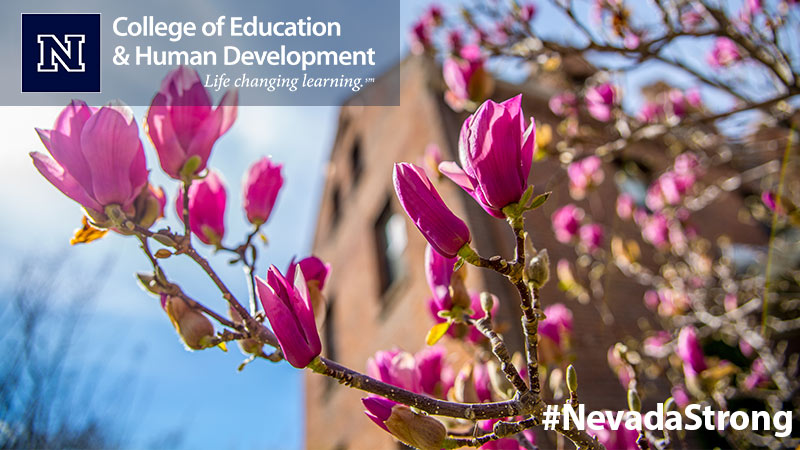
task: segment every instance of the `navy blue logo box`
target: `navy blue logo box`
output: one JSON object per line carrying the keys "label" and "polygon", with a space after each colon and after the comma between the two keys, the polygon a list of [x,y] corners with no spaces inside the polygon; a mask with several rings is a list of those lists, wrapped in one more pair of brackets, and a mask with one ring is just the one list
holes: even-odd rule
{"label": "navy blue logo box", "polygon": [[22,92],[100,92],[100,14],[51,14],[23,13],[21,19],[22,87]]}

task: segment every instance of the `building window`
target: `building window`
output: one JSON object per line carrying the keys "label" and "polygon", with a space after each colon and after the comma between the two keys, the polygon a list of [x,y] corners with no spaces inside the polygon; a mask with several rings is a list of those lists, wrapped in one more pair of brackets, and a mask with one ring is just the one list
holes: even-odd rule
{"label": "building window", "polygon": [[375,223],[374,228],[376,243],[381,294],[385,293],[394,283],[404,275],[405,268],[403,260],[403,253],[407,244],[407,239],[405,219],[402,215],[392,211],[391,202],[387,201],[381,213]]}
{"label": "building window", "polygon": [[335,361],[337,360],[337,350],[335,338],[335,301],[331,296],[328,300],[326,308],[324,330],[324,337],[325,351],[328,358]]}
{"label": "building window", "polygon": [[356,138],[353,145],[350,157],[352,180],[354,185],[358,183],[363,171],[363,158],[360,139]]}
{"label": "building window", "polygon": [[340,188],[337,184],[332,190],[331,199],[331,205],[332,203],[331,212],[331,228],[335,227],[338,223],[340,219],[341,213],[341,192]]}
{"label": "building window", "polygon": [[[338,359],[336,340],[336,334],[335,301],[334,297],[329,297],[325,312],[325,319],[323,327],[323,340],[325,348],[325,353],[328,359],[335,361]],[[325,385],[323,395],[327,399],[333,390],[338,384],[334,378],[329,377],[325,377]]]}

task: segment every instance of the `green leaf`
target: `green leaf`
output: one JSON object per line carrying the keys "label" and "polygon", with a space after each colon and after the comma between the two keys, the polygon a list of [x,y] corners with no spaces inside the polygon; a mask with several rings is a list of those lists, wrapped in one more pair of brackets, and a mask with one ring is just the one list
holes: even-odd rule
{"label": "green leaf", "polygon": [[535,197],[530,205],[525,209],[530,210],[532,210],[537,208],[544,204],[547,200],[551,194],[552,193],[548,191]]}

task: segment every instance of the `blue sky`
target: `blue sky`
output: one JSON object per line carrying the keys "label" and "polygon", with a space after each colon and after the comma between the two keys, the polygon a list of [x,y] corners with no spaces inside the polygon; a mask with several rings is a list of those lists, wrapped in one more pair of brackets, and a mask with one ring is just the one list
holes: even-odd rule
{"label": "blue sky", "polygon": [[[18,255],[54,254],[66,250],[81,266],[95,269],[102,256],[113,253],[117,261],[105,272],[106,284],[88,321],[81,324],[80,342],[70,360],[73,366],[91,370],[101,364],[108,380],[124,380],[134,372],[136,380],[124,389],[136,390],[132,414],[122,425],[128,439],[126,446],[141,448],[152,445],[154,439],[180,427],[183,431],[185,448],[270,448],[293,449],[302,447],[303,409],[301,372],[285,364],[256,363],[237,374],[236,369],[243,357],[233,345],[227,354],[217,350],[190,353],[184,350],[157,301],[138,289],[132,273],[147,270],[148,264],[132,239],[113,235],[93,244],[68,248],[68,241],[81,219],[80,208],[41,178],[30,162],[28,151],[44,151],[33,127],[50,128],[60,108],[40,107],[32,108],[0,107],[0,121],[3,133],[3,162],[0,166],[0,210],[4,212],[0,248],[0,287],[11,286]],[[249,107],[240,109],[238,120],[229,133],[216,144],[210,164],[222,173],[228,186],[227,243],[237,243],[248,228],[240,207],[241,176],[252,161],[269,154],[284,165],[285,184],[265,233],[271,238],[269,248],[261,251],[260,270],[263,274],[269,262],[283,269],[291,257],[309,252],[326,165],[326,158],[333,140],[338,112],[335,107]],[[224,311],[217,292],[192,264],[168,261],[167,270],[173,279],[193,280],[187,291]],[[159,173],[154,151],[147,140],[143,138],[154,182],[165,187],[169,197],[167,223],[177,224],[172,201],[178,185]],[[240,267],[229,267],[224,256],[211,258],[240,299],[248,293]],[[428,2],[424,0],[401,1],[401,28],[405,48],[405,31]],[[101,386],[98,401],[113,405],[121,393],[113,389],[122,382]],[[542,7],[536,24],[547,24],[548,8]],[[661,74],[656,69],[639,75],[643,80]],[[141,124],[145,108],[135,108],[137,121]],[[109,339],[113,340],[113,354],[109,354]]]}
{"label": "blue sky", "polygon": [[[238,374],[236,368],[244,358],[233,344],[227,354],[215,349],[189,353],[183,347],[156,299],[141,291],[132,275],[149,267],[133,239],[113,234],[89,245],[69,247],[68,241],[82,216],[79,207],[46,182],[35,170],[27,153],[44,150],[33,127],[50,128],[61,107],[0,107],[0,120],[4,139],[3,162],[0,166],[0,210],[5,211],[0,246],[0,302],[7,302],[18,261],[24,256],[46,257],[68,251],[71,265],[96,271],[103,256],[114,254],[115,264],[102,268],[105,285],[87,319],[79,326],[80,336],[67,361],[72,369],[103,375],[93,407],[99,411],[120,412],[132,409],[119,426],[125,434],[125,447],[145,448],[176,429],[182,430],[184,448],[302,448],[303,417],[302,373],[285,363],[275,364],[258,361]],[[253,161],[267,155],[284,164],[285,184],[265,233],[271,238],[269,247],[260,252],[260,271],[264,273],[269,263],[284,268],[292,256],[308,254],[316,221],[319,197],[324,181],[326,159],[334,137],[338,111],[336,107],[241,107],[236,124],[216,145],[209,164],[223,174],[228,192],[226,243],[237,243],[248,229],[240,205],[242,175]],[[169,260],[166,265],[170,278],[192,281],[183,286],[196,297],[224,312],[218,293],[193,264]],[[167,223],[177,225],[173,204],[177,184],[159,172],[154,150],[141,131],[153,183],[163,186],[168,194]],[[240,266],[229,267],[224,256],[212,257],[212,262],[240,299],[248,295]],[[425,2],[403,0],[403,30]],[[146,108],[133,108],[140,127]],[[133,405],[118,405],[119,400],[134,398]]]}

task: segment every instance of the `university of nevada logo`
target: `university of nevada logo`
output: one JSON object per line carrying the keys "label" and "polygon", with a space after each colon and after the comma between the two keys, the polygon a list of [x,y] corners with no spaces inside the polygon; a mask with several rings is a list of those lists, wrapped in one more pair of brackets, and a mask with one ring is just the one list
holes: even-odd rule
{"label": "university of nevada logo", "polygon": [[22,17],[22,92],[100,92],[100,14],[32,14],[24,13]]}

